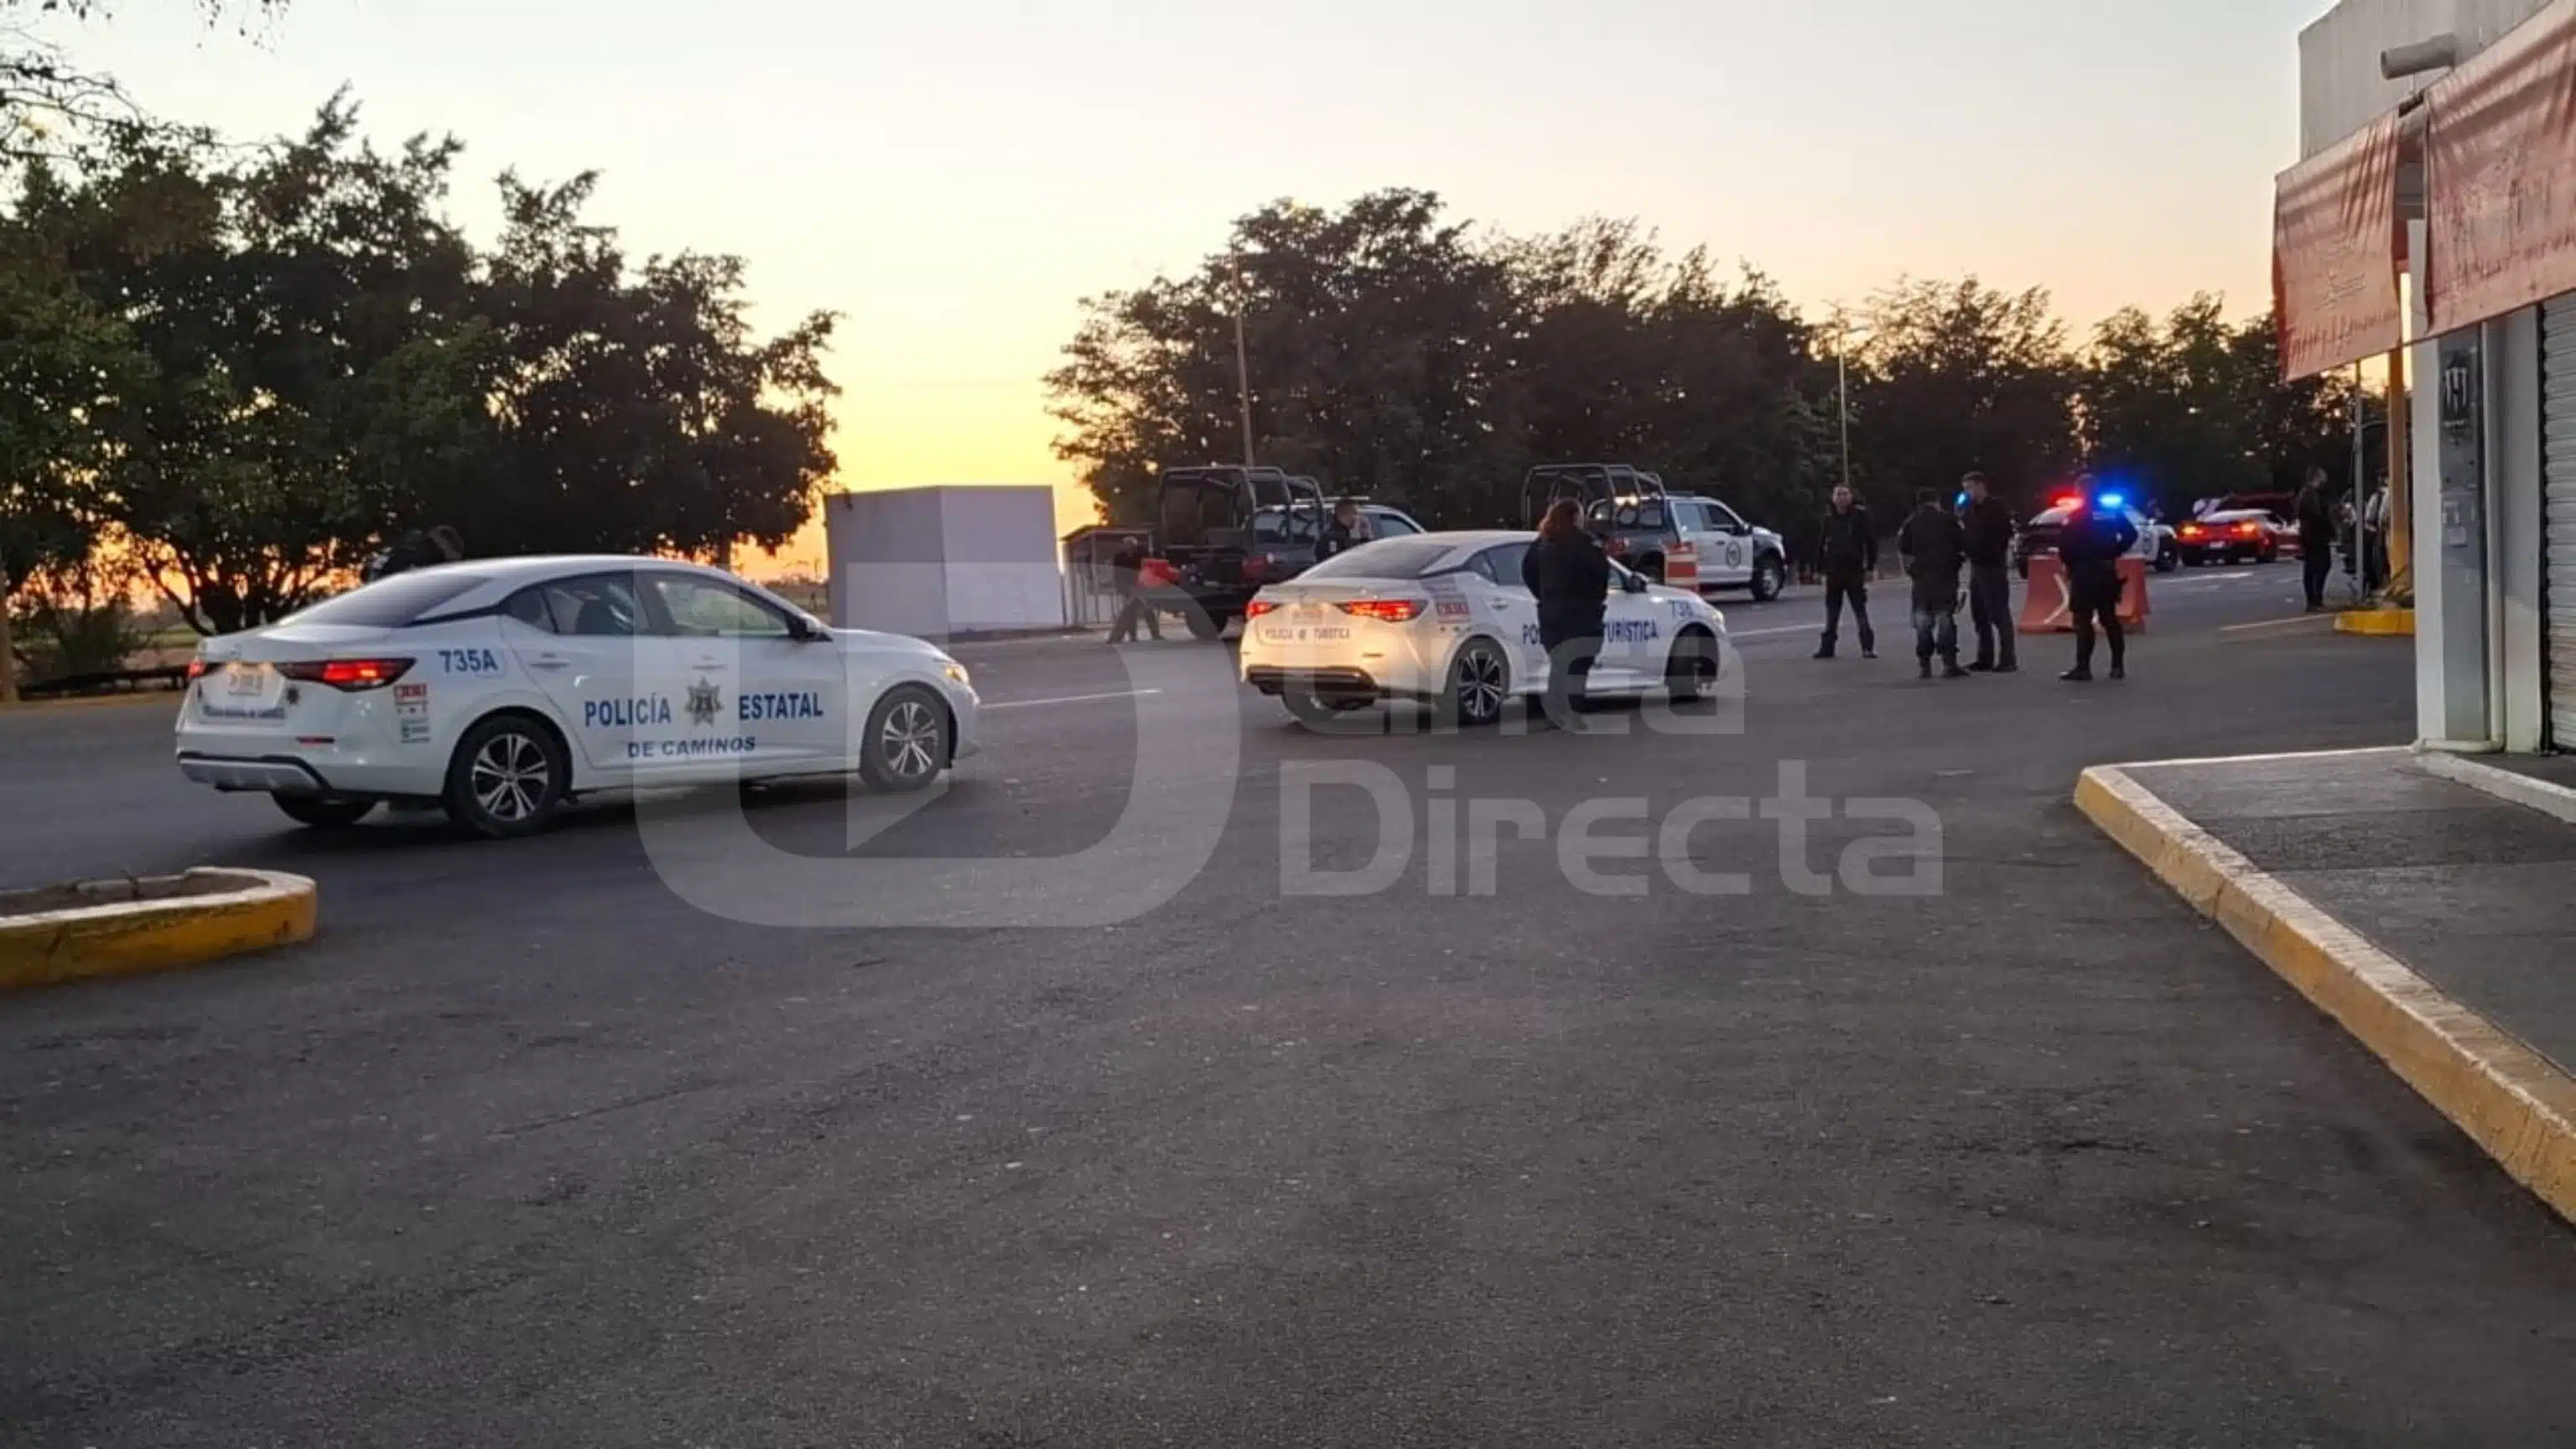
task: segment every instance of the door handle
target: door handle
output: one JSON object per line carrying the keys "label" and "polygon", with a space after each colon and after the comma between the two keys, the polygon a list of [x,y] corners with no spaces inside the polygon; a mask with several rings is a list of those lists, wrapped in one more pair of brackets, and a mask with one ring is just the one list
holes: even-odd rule
{"label": "door handle", "polygon": [[531,668],[553,671],[568,668],[571,661],[559,654],[546,653],[530,656],[527,662]]}

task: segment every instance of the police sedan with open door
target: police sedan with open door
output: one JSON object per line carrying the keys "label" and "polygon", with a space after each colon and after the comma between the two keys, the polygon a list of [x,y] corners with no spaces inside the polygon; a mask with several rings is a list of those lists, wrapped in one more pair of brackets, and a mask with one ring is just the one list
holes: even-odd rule
{"label": "police sedan with open door", "polygon": [[[1399,699],[1431,702],[1458,724],[1483,725],[1499,720],[1510,697],[1540,695],[1548,686],[1549,658],[1540,638],[1535,599],[1522,583],[1521,560],[1535,537],[1527,531],[1435,532],[1366,544],[1314,566],[1293,581],[1264,587],[1250,602],[1240,657],[1243,680],[1307,717]],[[1681,700],[1700,697],[1718,677],[1727,629],[1722,613],[1694,594],[1651,583],[1633,570],[1614,565],[1603,644],[1584,689],[1588,696],[1632,696],[1662,690]]]}
{"label": "police sedan with open door", "polygon": [[541,557],[455,563],[398,573],[267,626],[202,642],[176,729],[177,766],[187,778],[222,790],[270,793],[287,816],[312,827],[353,824],[384,800],[439,803],[462,826],[489,837],[527,835],[545,827],[571,799],[596,791],[857,773],[877,789],[921,789],[976,745],[977,698],[965,667],[933,645],[907,636],[830,628],[777,596],[719,569],[634,557]]}

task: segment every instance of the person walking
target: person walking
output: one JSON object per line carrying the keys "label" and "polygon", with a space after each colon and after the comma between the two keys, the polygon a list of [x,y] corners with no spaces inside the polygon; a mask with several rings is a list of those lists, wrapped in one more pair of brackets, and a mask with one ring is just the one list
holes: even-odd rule
{"label": "person walking", "polygon": [[1943,678],[1967,678],[1967,673],[1958,663],[1957,614],[1965,552],[1964,526],[1933,490],[1918,490],[1915,511],[1900,529],[1896,543],[1912,583],[1911,613],[1920,678],[1931,679],[1935,655],[1943,661]]}
{"label": "person walking", "polygon": [[1826,621],[1822,641],[1814,657],[1821,660],[1835,658],[1842,614],[1848,601],[1864,659],[1875,659],[1875,634],[1868,612],[1868,580],[1878,565],[1878,543],[1866,509],[1848,484],[1833,489],[1831,506],[1820,524],[1817,560],[1826,585]]}
{"label": "person walking", "polygon": [[2017,641],[2011,603],[2009,556],[2015,529],[2012,511],[1992,491],[1990,481],[1982,472],[1969,472],[1962,481],[1968,500],[1961,516],[1964,550],[1969,570],[1969,604],[1976,641],[1975,659],[1968,667],[1973,672],[2017,673]]}
{"label": "person walking", "polygon": [[1140,620],[1158,643],[1162,638],[1159,610],[1151,607],[1141,590],[1139,576],[1147,552],[1142,539],[1129,538],[1110,560],[1113,585],[1122,603],[1107,642],[1112,646],[1134,641]]}
{"label": "person walking", "polygon": [[1570,733],[1581,732],[1574,712],[1581,699],[1585,680],[1601,648],[1612,569],[1601,545],[1582,525],[1580,510],[1572,499],[1559,499],[1549,507],[1522,564],[1523,582],[1536,598],[1540,641],[1551,663],[1544,705],[1550,721]]}
{"label": "person walking", "polygon": [[2125,635],[2117,612],[2122,588],[2118,563],[2138,542],[2138,532],[2122,510],[2099,511],[2094,502],[2094,480],[2088,476],[2079,481],[2079,494],[2060,531],[2058,545],[2076,634],[2077,654],[2074,667],[2059,677],[2070,682],[2090,682],[2097,621],[2110,649],[2109,678],[2125,679]]}
{"label": "person walking", "polygon": [[2300,539],[2306,612],[2315,613],[2324,609],[2326,584],[2334,565],[2337,528],[2333,502],[2327,490],[2328,476],[2322,468],[2311,466],[2294,502],[2293,512]]}
{"label": "person walking", "polygon": [[1316,556],[1319,563],[1369,540],[1370,534],[1366,523],[1355,504],[1346,499],[1335,504],[1331,517],[1317,543]]}

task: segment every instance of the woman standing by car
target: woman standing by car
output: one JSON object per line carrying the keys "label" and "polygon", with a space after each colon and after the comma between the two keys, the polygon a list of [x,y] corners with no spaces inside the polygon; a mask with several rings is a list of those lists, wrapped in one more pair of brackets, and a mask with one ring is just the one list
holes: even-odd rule
{"label": "woman standing by car", "polygon": [[1536,598],[1540,640],[1551,662],[1545,704],[1549,720],[1569,732],[1579,731],[1572,708],[1581,695],[1583,682],[1601,648],[1611,568],[1603,548],[1582,525],[1579,507],[1572,499],[1559,499],[1550,506],[1540,524],[1537,539],[1523,558],[1523,581]]}

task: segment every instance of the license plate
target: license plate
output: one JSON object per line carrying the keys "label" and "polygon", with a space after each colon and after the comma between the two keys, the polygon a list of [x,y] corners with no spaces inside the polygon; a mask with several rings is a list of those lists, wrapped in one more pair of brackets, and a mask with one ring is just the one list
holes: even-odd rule
{"label": "license plate", "polygon": [[228,699],[255,699],[265,696],[269,692],[274,676],[269,666],[265,664],[234,663],[228,666],[224,675],[224,693]]}
{"label": "license plate", "polygon": [[1292,618],[1301,621],[1310,622],[1322,617],[1323,609],[1319,604],[1309,602],[1295,605],[1290,612]]}

